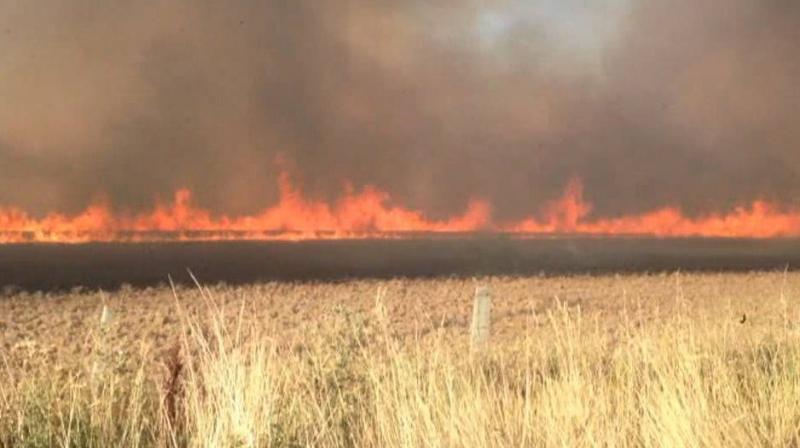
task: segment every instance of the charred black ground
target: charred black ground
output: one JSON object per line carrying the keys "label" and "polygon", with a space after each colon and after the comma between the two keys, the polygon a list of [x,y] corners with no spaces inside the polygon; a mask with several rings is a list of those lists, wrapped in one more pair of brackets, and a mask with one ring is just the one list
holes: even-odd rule
{"label": "charred black ground", "polygon": [[169,275],[180,284],[192,282],[186,270],[190,270],[204,283],[224,282],[234,284],[274,280],[297,281],[340,280],[351,278],[373,278],[502,275],[540,275],[623,272],[784,270],[800,265],[800,240],[662,239],[640,238],[576,238],[572,237],[517,239],[499,236],[389,240],[270,242],[166,243],[60,245],[0,245],[0,285],[11,291],[14,287],[30,290],[60,290],[77,286],[113,289],[125,284],[145,286],[168,282]]}

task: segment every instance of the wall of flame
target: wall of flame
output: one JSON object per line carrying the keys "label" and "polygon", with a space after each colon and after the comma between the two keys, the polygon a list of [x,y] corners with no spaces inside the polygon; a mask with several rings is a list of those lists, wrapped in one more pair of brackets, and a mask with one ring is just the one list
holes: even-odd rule
{"label": "wall of flame", "polygon": [[777,206],[761,201],[738,207],[728,213],[687,218],[678,207],[667,207],[644,214],[607,219],[591,217],[591,205],[583,199],[583,188],[579,179],[570,182],[561,198],[554,200],[535,215],[518,222],[495,222],[491,215],[491,203],[476,199],[462,213],[444,220],[432,220],[419,211],[394,204],[389,194],[375,187],[367,187],[357,192],[346,193],[333,204],[308,199],[292,183],[288,174],[284,173],[279,177],[280,201],[255,215],[239,216],[215,215],[208,210],[193,205],[191,191],[183,189],[176,192],[172,202],[157,204],[149,212],[130,214],[113,212],[108,204],[98,203],[75,215],[51,214],[36,220],[17,208],[0,208],[0,243],[58,243],[164,241],[353,239],[366,238],[412,238],[416,236],[444,236],[458,234],[497,232],[520,236],[575,235],[618,236],[763,238],[800,236],[800,211],[783,211]]}

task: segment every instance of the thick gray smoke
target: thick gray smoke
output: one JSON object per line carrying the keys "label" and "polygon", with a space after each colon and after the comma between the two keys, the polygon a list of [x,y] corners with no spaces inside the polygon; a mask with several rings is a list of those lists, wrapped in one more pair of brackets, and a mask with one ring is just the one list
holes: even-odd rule
{"label": "thick gray smoke", "polygon": [[800,2],[789,0],[541,0],[511,0],[446,2],[369,0],[222,1],[150,0],[131,2],[76,0],[0,0],[0,205],[18,205],[34,213],[79,210],[100,196],[125,209],[141,209],[185,186],[195,191],[197,203],[225,213],[248,213],[276,201],[276,172],[287,166],[312,198],[334,199],[347,179],[357,188],[369,183],[389,191],[397,202],[439,217],[463,210],[470,197],[489,199],[499,220],[531,215],[560,193],[571,178],[580,177],[597,216],[613,216],[678,204],[692,214],[723,209],[759,198],[800,205]]}

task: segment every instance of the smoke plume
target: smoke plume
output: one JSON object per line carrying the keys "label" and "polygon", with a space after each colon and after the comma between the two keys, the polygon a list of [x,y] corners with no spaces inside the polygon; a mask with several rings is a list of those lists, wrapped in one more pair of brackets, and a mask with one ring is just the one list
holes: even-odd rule
{"label": "smoke plume", "polygon": [[198,204],[221,213],[248,214],[275,202],[277,172],[287,169],[311,198],[334,200],[345,186],[374,185],[389,192],[396,202],[438,218],[462,211],[473,197],[491,202],[495,219],[517,219],[530,215],[561,193],[572,178],[581,178],[595,217],[614,217],[676,204],[691,215],[719,211],[758,199],[800,206],[800,88],[800,2],[788,0],[670,0],[537,1],[511,0],[446,2],[369,0],[224,1],[154,0],[109,3],[84,0],[0,0],[0,206],[17,206],[36,214],[53,211],[76,212],[100,198],[123,210],[141,210],[181,188],[191,189]]}

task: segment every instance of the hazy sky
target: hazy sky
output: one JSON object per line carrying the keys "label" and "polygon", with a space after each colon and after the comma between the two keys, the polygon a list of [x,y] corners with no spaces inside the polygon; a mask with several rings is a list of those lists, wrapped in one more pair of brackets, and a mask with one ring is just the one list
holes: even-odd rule
{"label": "hazy sky", "polygon": [[199,203],[220,212],[247,214],[276,200],[275,175],[282,167],[291,170],[312,197],[333,199],[347,179],[357,188],[371,183],[389,191],[397,202],[440,216],[462,210],[471,197],[490,200],[499,219],[529,215],[560,193],[571,178],[580,176],[597,215],[612,216],[679,204],[691,213],[719,210],[760,198],[800,206],[800,88],[800,2],[789,0],[507,0],[421,1],[357,0],[233,1],[143,0],[135,2],[79,0],[0,0],[0,205],[17,205],[36,213],[79,210],[100,196],[125,209],[140,209],[184,186],[194,190]]}

